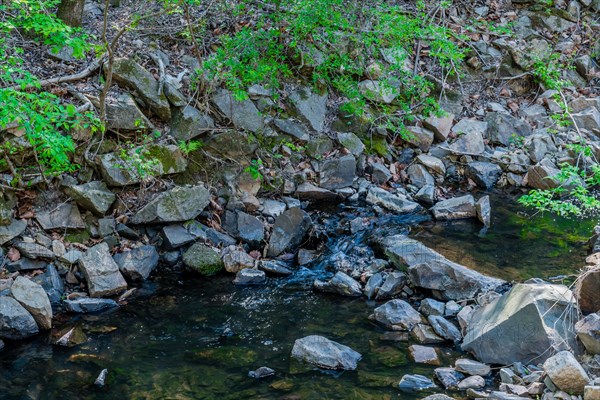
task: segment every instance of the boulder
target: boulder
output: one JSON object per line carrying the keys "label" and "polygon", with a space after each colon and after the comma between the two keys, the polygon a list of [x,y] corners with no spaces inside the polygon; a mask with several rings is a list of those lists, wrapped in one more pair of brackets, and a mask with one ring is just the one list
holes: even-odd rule
{"label": "boulder", "polygon": [[473,360],[461,358],[455,361],[455,369],[460,372],[470,375],[474,376],[476,375],[481,376],[485,376],[489,375],[491,371],[491,367],[489,365]]}
{"label": "boulder", "polygon": [[215,126],[213,120],[209,115],[202,113],[194,107],[188,105],[181,108],[176,108],[173,112],[173,116],[170,123],[170,135],[178,141],[188,141],[200,135],[205,134]]}
{"label": "boulder", "polygon": [[436,334],[445,339],[457,343],[462,339],[462,335],[457,327],[453,324],[441,316],[435,315],[428,315],[428,321],[432,327]]}
{"label": "boulder", "polygon": [[79,259],[79,266],[87,282],[89,292],[91,297],[101,297],[113,295],[119,293],[127,288],[127,284],[120,272],[118,266],[114,261],[110,254],[108,245],[105,241],[87,250],[85,254]]}
{"label": "boulder", "polygon": [[411,357],[415,363],[421,363],[433,365],[440,365],[440,361],[439,356],[436,349],[433,347],[417,345],[412,345],[408,347]]}
{"label": "boulder", "polygon": [[588,353],[595,354],[600,354],[600,315],[596,313],[592,313],[576,323],[575,327],[578,337],[585,347]]}
{"label": "boulder", "polygon": [[529,136],[532,132],[532,128],[525,120],[516,118],[509,114],[494,112],[486,114],[487,128],[487,138],[493,143],[505,146],[509,146],[517,138],[521,138]]}
{"label": "boulder", "polygon": [[233,247],[235,248],[228,248],[223,250],[222,259],[224,267],[227,272],[234,273],[238,273],[240,270],[248,268],[254,268],[255,264],[255,259],[248,255],[244,250],[240,249]]}
{"label": "boulder", "polygon": [[0,338],[15,340],[26,338],[35,335],[39,332],[38,325],[30,313],[16,300],[11,297],[5,296],[0,296]]}
{"label": "boulder", "polygon": [[55,266],[51,264],[48,264],[45,269],[44,273],[39,275],[35,276],[32,280],[42,286],[46,293],[51,304],[55,305],[59,304],[63,295],[65,290],[63,280],[59,274]]}
{"label": "boulder", "polygon": [[228,119],[232,121],[233,125],[237,128],[253,132],[258,132],[264,130],[264,119],[254,104],[250,99],[240,100],[236,100],[234,95],[229,91],[225,89],[221,89],[214,94],[213,98],[213,102],[221,113]]}
{"label": "boulder", "polygon": [[442,384],[444,388],[449,389],[457,389],[459,382],[464,379],[464,375],[453,368],[449,367],[443,367],[441,368],[435,368],[434,372],[436,379]]}
{"label": "boulder", "polygon": [[476,202],[475,206],[478,220],[482,223],[487,227],[491,225],[491,208],[489,196],[486,195],[482,197]]}
{"label": "boulder", "polygon": [[362,358],[361,354],[346,346],[335,342],[322,336],[314,335],[310,335],[295,341],[291,355],[296,359],[313,364],[319,367],[329,369],[333,369],[356,370],[358,361]]}
{"label": "boulder", "polygon": [[148,118],[144,115],[135,102],[132,96],[128,93],[124,93],[116,98],[107,98],[106,105],[106,109],[107,129],[114,131],[146,131],[153,128],[154,126]]}
{"label": "boulder", "polygon": [[358,87],[359,91],[364,97],[370,101],[377,103],[381,103],[388,104],[392,103],[396,97],[396,92],[393,87],[375,80],[366,80],[359,82]]}
{"label": "boulder", "polygon": [[207,240],[207,230],[210,229],[195,221],[191,221],[181,224],[168,225],[162,228],[162,236],[164,240],[164,244],[167,249],[175,249],[200,239]]}
{"label": "boulder", "polygon": [[109,309],[118,307],[118,303],[112,299],[94,298],[83,297],[70,300],[71,299],[64,300],[63,303],[67,311],[74,313],[94,313],[104,311]]}
{"label": "boulder", "polygon": [[151,245],[144,245],[115,255],[114,259],[123,275],[127,278],[133,281],[141,281],[146,280],[158,264],[159,259],[159,255],[155,247]]}
{"label": "boulder", "polygon": [[595,135],[600,134],[600,112],[596,107],[591,107],[578,113],[572,114],[572,118],[579,129],[584,129],[594,133]]}
{"label": "boulder", "polygon": [[21,241],[14,243],[14,247],[19,251],[21,255],[34,260],[39,259],[53,260],[55,258],[55,254],[49,249],[39,244],[35,243]]}
{"label": "boulder", "polygon": [[356,160],[352,154],[348,154],[339,158],[325,160],[320,169],[320,186],[325,189],[332,190],[344,188],[352,185],[356,172]]}
{"label": "boulder", "polygon": [[340,196],[334,192],[316,186],[308,182],[305,182],[298,186],[295,193],[296,197],[301,200],[316,201],[314,202],[327,201],[325,202],[340,200]]}
{"label": "boulder", "polygon": [[114,202],[116,198],[115,194],[109,190],[104,182],[100,181],[94,181],[79,185],[70,186],[65,188],[65,193],[73,199],[83,208],[93,212],[95,215],[103,216],[108,210]]}
{"label": "boulder", "polygon": [[328,96],[326,92],[322,94],[314,93],[310,88],[300,87],[290,93],[288,99],[293,110],[297,116],[299,118],[308,123],[315,132],[323,132],[325,125],[325,120],[327,112],[327,102]]}
{"label": "boulder", "polygon": [[310,135],[308,130],[305,126],[300,123],[287,119],[275,119],[273,122],[278,131],[289,136],[293,139],[296,139],[304,143],[308,142],[310,139]]}
{"label": "boulder", "polygon": [[340,271],[338,271],[330,281],[326,282],[319,280],[315,280],[313,286],[315,290],[343,295],[353,297],[358,297],[362,295],[362,289],[360,284],[350,276]]}
{"label": "boulder", "polygon": [[553,383],[561,390],[576,395],[583,394],[585,386],[589,384],[590,378],[570,351],[561,351],[544,361],[544,370]]}
{"label": "boulder", "polygon": [[403,300],[394,299],[376,308],[373,313],[369,318],[383,325],[387,328],[393,330],[405,330],[409,331],[416,325],[423,322],[423,318],[410,304]]}
{"label": "boulder", "polygon": [[214,275],[223,269],[224,266],[219,253],[212,248],[202,243],[194,243],[183,255],[183,263],[192,270],[206,276]]}
{"label": "boulder", "polygon": [[374,298],[384,281],[384,276],[381,272],[377,272],[370,277],[367,282],[364,289],[364,293],[366,297],[370,300]]}
{"label": "boulder", "polygon": [[529,167],[526,177],[528,186],[535,189],[540,189],[544,190],[557,188],[561,183],[554,177],[561,172],[550,160],[544,159],[539,163]]}
{"label": "boulder", "polygon": [[501,167],[494,163],[479,161],[474,161],[467,164],[465,171],[465,175],[476,183],[480,187],[486,189],[490,189],[494,187],[502,173]]}
{"label": "boulder", "polygon": [[404,235],[395,235],[380,240],[380,246],[391,262],[398,268],[408,268],[407,273],[410,280],[415,286],[431,290],[439,298],[445,300],[457,300],[473,298],[476,294],[491,290],[503,284],[502,280],[486,276],[449,260],[440,254],[428,248],[419,242]]}
{"label": "boulder", "polygon": [[132,60],[125,58],[114,58],[112,69],[114,81],[120,85],[135,92],[147,107],[163,121],[168,122],[171,118],[170,105],[164,93],[159,93],[159,84],[152,74],[140,65]]}
{"label": "boulder", "polygon": [[421,208],[419,204],[398,195],[389,192],[376,186],[371,186],[368,191],[366,201],[368,204],[381,206],[391,211],[398,213],[408,213],[417,211]]}
{"label": "boulder", "polygon": [[445,303],[429,298],[427,298],[422,301],[418,310],[426,316],[435,315],[439,316],[443,316],[445,311]]}
{"label": "boulder", "polygon": [[451,130],[454,118],[454,114],[450,113],[446,113],[445,115],[441,116],[431,116],[423,120],[423,126],[433,132],[435,140],[440,142],[444,142],[448,136]]}
{"label": "boulder", "polygon": [[448,150],[455,154],[462,155],[475,155],[473,156],[481,155],[485,150],[485,145],[482,132],[477,131],[473,131],[460,136],[452,143],[448,146]]}
{"label": "boulder", "polygon": [[457,387],[459,390],[476,389],[480,389],[484,387],[486,383],[484,379],[480,376],[474,375],[476,376],[470,376],[464,379],[458,383]]}
{"label": "boulder", "polygon": [[185,221],[194,219],[204,210],[209,203],[211,196],[209,190],[202,185],[194,186],[176,187],[159,195],[138,211],[131,221],[135,224],[148,224]]}
{"label": "boulder", "polygon": [[260,260],[258,266],[259,269],[269,274],[277,276],[290,276],[293,272],[288,266],[285,262],[276,260]]}
{"label": "boulder", "polygon": [[401,380],[399,383],[399,389],[403,392],[415,392],[432,389],[437,387],[432,380],[424,376],[416,374],[409,374],[402,376]]}
{"label": "boulder", "polygon": [[476,217],[475,201],[472,195],[464,195],[466,196],[457,197],[441,201],[434,205],[431,210],[437,220],[445,220],[469,218]]}
{"label": "boulder", "polygon": [[434,135],[432,131],[416,126],[406,126],[407,132],[406,137],[403,139],[414,147],[418,147],[420,149],[425,152],[429,150],[433,141]]}
{"label": "boulder", "polygon": [[424,166],[432,173],[442,177],[446,174],[446,170],[445,166],[442,160],[436,157],[429,155],[423,154],[417,155],[417,161]]}
{"label": "boulder", "polygon": [[22,234],[25,230],[27,226],[27,220],[22,220],[12,219],[9,225],[0,225],[0,245],[3,245],[18,236]]}
{"label": "boulder", "polygon": [[407,279],[406,274],[399,272],[392,272],[387,275],[383,284],[379,288],[376,296],[376,300],[380,300],[389,299],[398,296],[402,291],[406,283]]}
{"label": "boulder", "polygon": [[420,189],[425,186],[435,186],[435,180],[433,176],[427,171],[426,167],[420,164],[412,164],[407,168],[406,172],[411,182],[411,184]]}
{"label": "boulder", "polygon": [[596,312],[600,310],[600,290],[597,289],[600,288],[600,269],[592,269],[584,273],[577,279],[575,292],[580,309],[584,315]]}
{"label": "boulder", "polygon": [[44,230],[62,229],[60,230],[69,229],[81,229],[85,228],[85,224],[76,205],[65,203],[46,211],[36,211],[36,218]]}
{"label": "boulder", "polygon": [[496,364],[511,364],[515,362],[529,363],[533,360],[537,362],[543,361],[558,351],[570,348],[577,349],[574,327],[574,322],[577,318],[577,308],[574,296],[566,286],[546,284],[517,284],[511,290],[492,302],[475,310],[468,324],[462,346],[462,350],[472,352],[479,361]]}
{"label": "boulder", "polygon": [[237,285],[257,285],[266,283],[266,275],[264,271],[256,269],[250,268],[244,268],[237,272],[236,276],[233,283]]}
{"label": "boulder", "polygon": [[393,176],[390,170],[384,165],[380,163],[374,162],[369,163],[369,170],[371,175],[371,179],[373,183],[378,184],[384,184],[388,182]]}
{"label": "boulder", "polygon": [[312,223],[309,215],[299,208],[295,207],[287,210],[280,215],[275,221],[269,242],[268,253],[268,257],[275,257],[286,251],[294,251],[296,247],[300,245],[312,227]]}
{"label": "boulder", "polygon": [[18,276],[12,285],[10,290],[11,296],[21,304],[33,317],[40,329],[45,330],[51,329],[52,325],[52,308],[48,297],[44,289],[38,284],[22,276]]}
{"label": "boulder", "polygon": [[340,144],[350,151],[353,155],[358,156],[364,152],[365,146],[359,137],[355,134],[351,132],[345,132],[343,133],[341,132],[337,134],[337,139]]}
{"label": "boulder", "polygon": [[224,227],[228,233],[255,248],[259,247],[263,243],[265,226],[264,226],[263,222],[254,216],[241,211],[233,212],[227,211],[225,215],[225,222]]}

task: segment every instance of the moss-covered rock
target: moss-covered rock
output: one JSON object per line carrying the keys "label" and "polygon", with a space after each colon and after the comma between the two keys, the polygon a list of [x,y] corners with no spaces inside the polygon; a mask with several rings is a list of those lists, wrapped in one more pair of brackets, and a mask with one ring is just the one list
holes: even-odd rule
{"label": "moss-covered rock", "polygon": [[196,243],[189,248],[183,255],[183,263],[192,270],[206,276],[214,275],[223,269],[224,265],[218,253],[210,247],[204,244]]}

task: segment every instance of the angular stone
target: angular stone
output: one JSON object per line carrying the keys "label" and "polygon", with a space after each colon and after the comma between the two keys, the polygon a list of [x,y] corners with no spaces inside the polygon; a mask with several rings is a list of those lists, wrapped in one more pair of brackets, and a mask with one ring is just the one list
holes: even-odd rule
{"label": "angular stone", "polygon": [[464,195],[466,196],[457,197],[449,199],[436,203],[432,209],[434,216],[437,220],[444,220],[468,218],[476,217],[476,211],[474,198],[470,195]]}
{"label": "angular stone", "polygon": [[11,287],[11,296],[21,304],[33,317],[40,329],[45,330],[51,329],[52,325],[52,308],[48,296],[42,287],[38,284],[22,276],[18,276],[15,280]]}
{"label": "angular stone", "polygon": [[173,112],[173,116],[170,123],[170,135],[178,141],[188,141],[201,135],[206,134],[215,126],[214,121],[209,115],[202,113],[194,107],[188,105],[182,108],[176,108]]}
{"label": "angular stone", "polygon": [[325,121],[327,110],[327,101],[328,97],[327,93],[321,94],[313,93],[311,89],[307,88],[299,88],[290,93],[288,98],[294,111],[296,112],[297,116],[306,122],[317,132],[322,132],[324,129]]}
{"label": "angular stone", "polygon": [[63,280],[60,276],[55,266],[51,264],[48,264],[45,269],[45,273],[35,276],[32,280],[42,286],[47,295],[49,300],[52,305],[56,305],[59,304],[64,293],[64,285]]}
{"label": "angular stone", "polygon": [[268,257],[275,257],[286,251],[292,251],[301,244],[307,234],[312,227],[312,223],[309,215],[299,208],[295,207],[289,209],[283,213],[277,218],[273,227],[269,242],[268,253]]}
{"label": "angular stone", "polygon": [[251,100],[248,99],[239,101],[235,99],[233,94],[227,90],[224,89],[217,91],[213,97],[213,101],[221,113],[231,120],[235,127],[253,132],[258,132],[264,129],[264,120],[259,111]]}
{"label": "angular stone", "polygon": [[94,298],[83,297],[71,300],[66,300],[63,302],[67,311],[75,313],[94,313],[104,311],[108,309],[114,308],[118,307],[118,303],[112,299]]}
{"label": "angular stone", "polygon": [[452,132],[458,135],[464,136],[469,134],[476,133],[482,137],[483,137],[488,128],[488,123],[485,121],[479,121],[474,119],[464,118],[452,127]]}
{"label": "angular stone", "polygon": [[310,135],[307,128],[301,124],[288,119],[276,119],[272,122],[278,130],[284,134],[288,135],[302,142],[308,142],[310,139]]}
{"label": "angular stone", "polygon": [[48,264],[48,261],[38,260],[34,260],[27,258],[22,258],[16,261],[7,263],[6,267],[9,272],[23,271],[27,271],[40,270],[45,269]]}
{"label": "angular stone", "polygon": [[159,94],[159,83],[149,72],[140,65],[130,59],[122,58],[116,58],[113,62],[113,78],[115,82],[135,92],[148,107],[162,120],[168,122],[171,117],[170,106],[164,93]]}
{"label": "angular stone", "polygon": [[446,169],[444,164],[441,159],[436,157],[424,154],[417,155],[417,161],[426,167],[430,171],[435,174],[443,177],[446,173]]}
{"label": "angular stone", "polygon": [[426,316],[434,315],[443,316],[445,309],[445,303],[430,298],[426,298],[421,302],[419,310],[422,313]]}
{"label": "angular stone", "polygon": [[11,297],[5,296],[0,296],[0,338],[15,340],[21,339],[35,335],[39,332],[38,326],[30,313],[16,300]]}
{"label": "angular stone", "polygon": [[223,250],[222,260],[226,271],[232,273],[236,273],[243,269],[248,268],[254,268],[255,264],[255,259],[250,256],[243,250],[233,247],[235,248],[228,248]]}
{"label": "angular stone", "polygon": [[577,309],[574,296],[566,286],[545,284],[517,284],[500,298],[474,311],[467,328],[462,345],[462,350],[472,352],[477,359],[485,363],[506,364],[536,360],[544,361],[557,351],[569,348],[576,349],[576,339],[573,326],[576,319]]}
{"label": "angular stone", "polygon": [[532,127],[524,120],[515,118],[509,114],[492,112],[486,115],[486,120],[488,124],[487,129],[487,138],[489,138],[492,143],[509,146],[515,137],[526,137],[532,134]]}
{"label": "angular stone", "polygon": [[418,324],[412,329],[411,333],[418,342],[425,344],[435,344],[442,343],[446,340],[436,334],[431,326],[423,324]]}
{"label": "angular stone", "polygon": [[114,259],[123,275],[127,278],[134,281],[141,281],[146,280],[158,264],[159,256],[155,247],[151,245],[144,245],[115,255]]}
{"label": "angular stone", "polygon": [[498,165],[488,162],[475,161],[468,163],[465,172],[466,176],[471,179],[480,187],[486,189],[490,189],[494,187],[502,173],[502,169]]}
{"label": "angular stone", "polygon": [[578,113],[572,114],[572,118],[579,129],[585,129],[596,134],[600,134],[600,112],[596,107],[591,107]]}
{"label": "angular stone", "polygon": [[460,372],[470,375],[486,376],[490,374],[491,368],[489,365],[473,360],[461,358],[455,361],[455,369]]}
{"label": "angular stone", "polygon": [[191,221],[183,224],[169,225],[162,228],[162,235],[164,239],[164,243],[168,249],[175,249],[199,239],[207,240],[207,235],[206,231],[208,228],[195,221]]}
{"label": "angular stone", "polygon": [[362,295],[362,289],[359,283],[351,277],[339,270],[330,281],[326,282],[318,280],[315,280],[313,286],[315,290],[343,295],[353,297],[358,297]]}
{"label": "angular stone", "polygon": [[265,272],[257,269],[249,268],[245,268],[239,271],[238,271],[234,280],[233,283],[237,285],[257,285],[266,283],[266,276]]}
{"label": "angular stone", "polygon": [[464,375],[457,371],[453,368],[447,367],[440,368],[435,368],[434,372],[436,379],[442,384],[444,388],[449,389],[457,389],[460,381],[464,379]]}
{"label": "angular stone", "polygon": [[424,376],[415,374],[410,375],[408,374],[402,377],[399,383],[399,389],[403,392],[415,392],[432,389],[437,387],[432,380]]}
{"label": "angular stone", "polygon": [[544,370],[552,381],[559,389],[576,395],[584,393],[584,387],[589,384],[590,378],[570,351],[561,351],[549,358],[544,363]]}
{"label": "angular stone", "polygon": [[120,272],[118,266],[114,261],[110,254],[108,245],[103,242],[87,250],[85,254],[79,259],[79,266],[87,282],[89,291],[91,297],[100,297],[113,295],[119,293],[127,288],[127,284]]}
{"label": "angular stone", "polygon": [[434,133],[435,140],[441,142],[445,141],[451,131],[452,125],[454,118],[454,114],[450,113],[446,113],[444,116],[436,117],[438,116],[433,116],[426,118],[423,122],[424,127],[430,130]]}
{"label": "angular stone", "polygon": [[432,365],[440,365],[439,357],[435,348],[426,346],[416,345],[411,345],[408,349],[412,358],[414,362],[418,363],[422,363]]}
{"label": "angular stone", "polygon": [[0,245],[3,245],[18,236],[22,234],[25,230],[27,226],[27,220],[22,220],[12,219],[9,225],[0,225]]}
{"label": "angular stone", "polygon": [[384,275],[380,272],[379,272],[372,275],[367,282],[364,289],[364,294],[369,300],[374,298],[384,281]]}
{"label": "angular stone", "polygon": [[135,102],[132,96],[128,93],[124,93],[115,99],[107,98],[106,107],[107,129],[114,131],[146,131],[153,128],[154,126],[148,118],[144,115]]}
{"label": "angular stone", "polygon": [[436,196],[435,186],[431,185],[425,185],[415,194],[414,199],[431,207],[435,202]]}
{"label": "angular stone", "polygon": [[473,156],[481,155],[485,150],[485,145],[482,133],[477,131],[473,131],[460,136],[452,143],[448,146],[448,150],[455,154],[464,155],[475,155]]}
{"label": "angular stone", "polygon": [[333,190],[351,186],[355,177],[356,171],[356,160],[353,155],[349,154],[336,159],[330,159],[325,161],[321,167],[320,178],[320,186],[325,189],[329,190]]}
{"label": "angular stone", "polygon": [[376,308],[370,318],[383,325],[387,328],[393,330],[412,330],[415,325],[423,322],[422,316],[409,304],[405,301],[397,299],[394,299]]}
{"label": "angular stone", "polygon": [[413,202],[385,190],[376,186],[371,186],[367,194],[366,201],[369,204],[381,206],[391,211],[399,213],[408,213],[417,211],[421,208],[418,203]]}
{"label": "angular stone", "polygon": [[211,196],[209,190],[202,185],[190,187],[176,187],[159,195],[142,208],[132,219],[132,223],[137,224],[149,224],[154,223],[177,222],[191,220],[198,216],[206,207],[209,204]]}
{"label": "angular stone", "polygon": [[479,199],[475,205],[477,216],[480,222],[486,226],[490,226],[491,222],[491,208],[489,196],[484,196]]}
{"label": "angular stone", "polygon": [[584,397],[583,395],[584,400],[600,400],[600,386],[592,385],[586,385],[584,388]]}
{"label": "angular stone", "polygon": [[281,261],[273,260],[260,260],[258,266],[259,269],[269,274],[277,276],[287,276],[292,275],[293,271],[289,269],[286,263]]}
{"label": "angular stone", "polygon": [[392,272],[387,275],[384,282],[379,289],[376,296],[376,300],[380,300],[389,299],[395,297],[401,293],[406,283],[407,279],[406,274],[399,272]]}
{"label": "angular stone", "polygon": [[432,131],[416,126],[407,126],[408,137],[404,140],[413,146],[418,148],[425,152],[429,150],[430,147],[433,142],[434,135]]}
{"label": "angular stone", "polygon": [[406,171],[410,180],[412,184],[419,189],[427,185],[431,186],[435,186],[435,181],[434,177],[430,174],[424,166],[420,164],[413,164],[408,167]]}
{"label": "angular stone", "polygon": [[343,133],[341,132],[337,134],[338,142],[347,149],[354,155],[357,156],[363,153],[365,149],[365,146],[359,137],[355,134],[351,132],[347,132]]}
{"label": "angular stone", "polygon": [[575,292],[579,306],[583,314],[593,313],[600,310],[600,290],[597,289],[600,288],[600,270],[590,270],[580,276],[576,284]]}
{"label": "angular stone", "polygon": [[36,212],[36,218],[44,230],[63,229],[81,229],[85,228],[85,224],[77,207],[74,205],[66,203],[67,204],[62,204],[48,211],[42,211]]}
{"label": "angular stone", "polygon": [[452,341],[456,343],[462,339],[462,335],[456,326],[441,316],[435,315],[429,315],[428,320],[436,334],[445,339]]}
{"label": "angular stone", "polygon": [[55,258],[55,254],[49,249],[36,243],[24,242],[23,241],[14,243],[14,247],[18,249],[21,254],[22,255],[31,259],[41,259],[52,260]]}
{"label": "angular stone", "polygon": [[588,353],[595,354],[600,354],[600,314],[592,313],[576,323],[575,327],[578,337],[584,345]]}
{"label": "angular stone", "polygon": [[380,163],[372,162],[374,163],[370,163],[370,167],[371,179],[373,183],[378,184],[384,184],[388,182],[392,178],[392,174],[388,168],[384,165]]}
{"label": "angular stone", "polygon": [[340,344],[318,335],[312,335],[296,340],[293,347],[291,355],[295,358],[315,365],[322,368],[332,369],[356,370],[358,361],[362,358],[361,354],[344,345]]}
{"label": "angular stone", "polygon": [[483,377],[475,375],[477,376],[471,376],[466,378],[459,382],[457,386],[459,390],[476,389],[480,389],[484,387],[485,387],[485,381]]}
{"label": "angular stone", "polygon": [[78,203],[83,208],[91,211],[97,215],[103,216],[115,201],[116,197],[107,187],[105,183],[100,181],[94,181],[80,185],[76,185],[65,188],[65,193]]}
{"label": "angular stone", "polygon": [[201,243],[194,243],[183,255],[183,261],[185,265],[194,271],[206,276],[214,275],[223,269],[224,266],[220,256],[213,248]]}
{"label": "angular stone", "polygon": [[307,182],[306,182],[298,186],[295,193],[296,197],[302,200],[315,201],[334,201],[339,200],[339,195],[329,190],[323,189],[312,184]]}
{"label": "angular stone", "polygon": [[367,99],[373,102],[378,103],[390,104],[396,97],[394,88],[390,87],[383,83],[373,80],[367,80],[359,82],[358,87],[361,94]]}
{"label": "angular stone", "polygon": [[554,177],[561,172],[552,162],[547,159],[545,159],[533,166],[529,167],[526,178],[528,186],[532,188],[546,190],[558,187],[561,183]]}

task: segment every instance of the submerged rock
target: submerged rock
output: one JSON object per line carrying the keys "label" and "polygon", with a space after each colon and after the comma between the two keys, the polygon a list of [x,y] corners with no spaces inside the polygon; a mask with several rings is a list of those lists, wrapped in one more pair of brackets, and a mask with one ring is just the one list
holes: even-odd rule
{"label": "submerged rock", "polygon": [[424,376],[416,374],[407,374],[402,377],[398,387],[401,391],[406,392],[416,392],[424,390],[432,389],[437,387],[432,380]]}
{"label": "submerged rock", "polygon": [[357,297],[362,295],[362,289],[359,283],[351,277],[339,270],[330,281],[326,282],[315,280],[313,286],[315,290],[343,295],[346,296]]}
{"label": "submerged rock", "polygon": [[0,296],[0,337],[4,339],[12,339],[14,340],[21,339],[35,335],[39,332],[38,326],[30,313],[16,300],[11,297],[4,296]]}
{"label": "submerged rock", "polygon": [[312,335],[296,340],[293,347],[291,355],[299,360],[310,363],[322,368],[332,369],[356,370],[358,361],[362,358],[361,354],[355,351],[349,347],[330,340],[322,336],[315,335]]}
{"label": "submerged rock", "polygon": [[251,370],[248,374],[249,378],[259,379],[275,375],[275,370],[265,366],[264,366],[252,371]]}

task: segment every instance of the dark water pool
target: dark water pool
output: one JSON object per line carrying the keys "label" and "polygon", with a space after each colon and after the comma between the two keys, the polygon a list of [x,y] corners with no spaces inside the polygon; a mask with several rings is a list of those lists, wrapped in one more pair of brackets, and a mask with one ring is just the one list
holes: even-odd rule
{"label": "dark water pool", "polygon": [[[286,279],[272,279],[267,286],[255,288],[236,288],[231,284],[232,276],[202,279],[172,274],[164,274],[145,285],[130,303],[113,312],[64,321],[66,325],[79,325],[88,337],[87,341],[71,348],[48,345],[48,338],[39,337],[29,342],[9,343],[0,356],[0,399],[360,399],[409,399],[425,397],[400,393],[396,387],[402,375],[412,372],[432,376],[433,366],[415,364],[410,361],[407,348],[411,343],[386,336],[384,330],[368,321],[368,316],[377,303],[325,295],[302,289],[302,285],[285,285]],[[559,220],[548,217],[523,217],[510,198],[497,197],[494,201],[495,209],[493,225],[484,235],[479,224],[472,222],[438,224],[426,223],[412,229],[411,235],[454,260],[490,274],[510,279],[525,279],[533,276],[550,277],[574,272],[582,265],[585,254],[584,244],[593,224]],[[311,334],[319,334],[347,345],[364,354],[357,372],[327,372],[302,365],[289,358],[294,339]],[[265,365],[275,369],[276,376],[262,380],[247,377],[249,371]],[[92,384],[103,367],[109,370],[106,388],[99,389]],[[443,365],[449,365],[458,354],[452,349],[439,348]]]}

